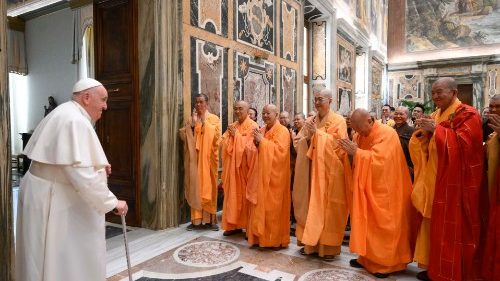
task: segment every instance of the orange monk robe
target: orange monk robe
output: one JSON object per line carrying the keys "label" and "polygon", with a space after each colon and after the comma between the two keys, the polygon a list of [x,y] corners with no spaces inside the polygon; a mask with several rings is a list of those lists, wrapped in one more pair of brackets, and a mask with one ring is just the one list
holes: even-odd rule
{"label": "orange monk robe", "polygon": [[[434,195],[438,163],[438,157],[435,139],[434,135],[424,134],[424,137],[419,138],[416,136],[423,132],[417,129],[414,133],[409,143],[410,156],[414,165],[414,187],[411,198],[413,205],[422,216],[422,221],[418,232],[413,260],[418,263],[420,268],[427,268],[429,262],[430,246],[430,235],[432,207],[434,199]],[[447,108],[442,114],[440,110],[435,111],[431,116],[435,121],[438,124],[449,119],[451,114],[453,114],[461,103],[457,98],[456,101]]]}
{"label": "orange monk robe", "polygon": [[266,126],[260,129],[264,136],[259,144],[258,151],[258,164],[256,176],[258,177],[257,198],[249,198],[250,212],[250,217],[248,231],[248,242],[251,246],[257,244],[261,247],[287,247],[290,240],[290,206],[291,202],[290,191],[290,135],[288,129],[280,124],[278,119],[271,129],[266,132]]}
{"label": "orange monk robe", "polygon": [[222,228],[227,231],[238,229],[246,229],[248,220],[248,208],[247,197],[256,196],[256,180],[252,180],[250,176],[253,174],[257,159],[257,152],[253,147],[253,129],[258,127],[257,123],[247,117],[243,123],[235,122],[236,129],[236,133],[234,137],[227,132],[222,136],[222,161],[223,169],[222,178],[224,193],[222,224]]}
{"label": "orange monk robe", "polygon": [[321,121],[318,120],[319,116],[310,118],[316,118],[317,130],[309,141],[305,138],[307,134],[305,126],[294,139],[294,146],[297,152],[293,192],[292,196],[296,223],[296,235],[299,245],[305,245],[304,250],[306,254],[317,253],[321,256],[336,255],[340,253],[343,237],[348,215],[348,205],[346,193],[350,185],[351,179],[351,171],[348,156],[337,144],[336,140],[347,138],[347,126],[343,117],[333,112],[329,112]]}
{"label": "orange monk robe", "polygon": [[359,254],[358,262],[363,265],[366,270],[372,273],[389,273],[404,270],[412,258],[411,241],[410,243],[411,231],[412,210],[411,199],[412,183],[403,151],[400,144],[398,135],[393,128],[375,122],[371,131],[367,137],[356,134],[353,140],[359,145],[354,158],[354,170],[352,190],[353,194],[352,210],[350,219],[351,225],[350,250]]}
{"label": "orange monk robe", "polygon": [[216,223],[217,189],[217,178],[218,156],[219,144],[221,131],[219,118],[215,115],[207,112],[204,123],[197,123],[193,130],[188,123],[185,127],[180,129],[180,136],[184,143],[184,164],[185,174],[184,179],[186,199],[191,208],[191,220],[193,224],[198,225],[201,223]]}

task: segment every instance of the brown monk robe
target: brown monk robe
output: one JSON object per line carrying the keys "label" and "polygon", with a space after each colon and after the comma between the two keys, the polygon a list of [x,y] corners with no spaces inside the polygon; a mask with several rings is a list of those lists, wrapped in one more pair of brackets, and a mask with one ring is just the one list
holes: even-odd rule
{"label": "brown monk robe", "polygon": [[350,183],[351,173],[349,161],[346,153],[338,147],[337,140],[347,138],[347,130],[345,121],[343,117],[329,110],[332,99],[332,94],[328,89],[314,94],[314,103],[318,112],[316,116],[308,118],[304,126],[294,139],[293,143],[297,153],[293,192],[293,203],[297,227],[296,234],[299,245],[306,245],[301,250],[301,254],[312,254],[317,253],[326,260],[330,260],[340,253],[348,214],[346,191]]}
{"label": "brown monk robe", "polygon": [[412,226],[411,222],[415,214],[411,202],[412,185],[404,154],[396,131],[390,127],[375,121],[365,109],[356,109],[352,115],[351,122],[353,129],[357,132],[354,136],[354,142],[347,139],[340,140],[339,144],[349,155],[353,155],[353,176],[352,193],[350,251],[360,254],[358,258],[350,261],[351,266],[365,269],[379,278],[385,278],[390,273],[403,270],[412,259]]}
{"label": "brown monk robe", "polygon": [[217,186],[216,181],[217,177],[218,155],[220,136],[221,132],[219,118],[215,115],[208,112],[208,98],[205,94],[200,94],[195,97],[195,109],[191,118],[180,131],[180,136],[184,144],[184,166],[185,174],[184,179],[186,199],[191,208],[191,225],[188,226],[188,230],[201,227],[202,222],[214,230],[218,230],[216,215],[217,197]]}
{"label": "brown monk robe", "polygon": [[224,235],[226,236],[242,232],[242,229],[247,229],[248,215],[248,207],[247,198],[256,196],[256,180],[252,180],[250,176],[253,172],[257,159],[257,151],[255,151],[253,141],[253,130],[259,126],[248,116],[249,106],[247,102],[243,101],[235,102],[234,111],[238,121],[229,125],[227,130],[222,137],[222,159],[223,171],[222,178],[224,193],[222,224],[222,228],[225,230]]}
{"label": "brown monk robe", "polygon": [[290,171],[289,167],[290,157],[290,135],[288,129],[279,123],[278,116],[278,111],[275,105],[270,104],[265,106],[262,113],[263,120],[267,126],[260,129],[254,129],[254,142],[258,151],[258,162],[255,176],[258,180],[258,190],[256,198],[249,198],[250,212],[249,226],[247,232],[249,245],[258,245],[261,247],[287,247],[290,240],[289,229],[290,231],[290,213],[289,213],[291,201],[290,194]]}

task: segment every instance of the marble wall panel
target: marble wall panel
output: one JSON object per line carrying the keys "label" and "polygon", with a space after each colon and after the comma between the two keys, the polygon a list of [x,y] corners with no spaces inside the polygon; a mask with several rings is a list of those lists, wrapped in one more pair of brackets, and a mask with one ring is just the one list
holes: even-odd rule
{"label": "marble wall panel", "polygon": [[326,22],[314,22],[311,24],[312,32],[312,53],[314,54],[312,57],[312,80],[326,80],[327,77],[326,70]]}
{"label": "marble wall panel", "polygon": [[281,43],[281,57],[288,60],[296,62],[297,58],[297,36],[298,32],[297,28],[298,20],[298,12],[296,8],[285,1],[283,1],[281,7],[281,33],[280,37]]}
{"label": "marble wall panel", "polygon": [[191,25],[199,27],[205,30],[222,36],[227,37],[228,33],[228,0],[191,0],[190,10],[190,17]]}
{"label": "marble wall panel", "polygon": [[372,85],[371,89],[372,89],[370,100],[370,111],[376,113],[378,117],[379,115],[382,104],[382,91],[381,86],[382,82],[383,66],[380,62],[374,59],[372,59]]}
{"label": "marble wall panel", "polygon": [[286,111],[290,113],[290,117],[295,115],[295,109],[297,93],[297,78],[295,69],[284,67],[286,66],[281,66],[281,87],[280,106],[281,111]]}
{"label": "marble wall panel", "polygon": [[235,38],[240,42],[251,45],[259,49],[274,53],[275,49],[275,0],[238,0],[235,9]]}
{"label": "marble wall panel", "polygon": [[6,9],[7,11],[6,1],[1,1],[0,6],[0,16],[3,20],[0,23],[0,229],[2,230],[0,233],[0,280],[13,281],[14,257],[14,247],[12,213],[13,209],[11,179],[11,169],[10,117],[7,67],[6,40]]}
{"label": "marble wall panel", "polygon": [[193,37],[191,37],[191,83],[192,103],[194,106],[194,97],[198,94],[206,94],[209,98],[209,112],[221,117],[224,130],[227,126],[227,102],[228,98],[227,83],[227,63],[228,57],[227,48],[218,45],[210,42]]}
{"label": "marble wall panel", "polygon": [[[236,52],[235,57],[235,76],[237,90],[233,100],[244,100],[248,102],[250,106],[256,108],[258,112],[262,112],[263,107],[267,104],[271,103],[276,104],[277,99],[276,98],[275,79],[276,73],[275,64],[264,60],[255,61],[247,55]],[[261,113],[258,118],[258,124],[263,125]]]}
{"label": "marble wall panel", "polygon": [[496,94],[500,94],[500,65],[489,65],[487,69],[486,82],[486,92],[489,97],[491,97]]}

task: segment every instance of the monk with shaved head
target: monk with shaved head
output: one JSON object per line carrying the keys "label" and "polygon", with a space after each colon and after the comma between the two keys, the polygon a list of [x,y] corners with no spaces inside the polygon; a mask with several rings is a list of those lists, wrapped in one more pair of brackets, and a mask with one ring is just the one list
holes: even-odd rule
{"label": "monk with shaved head", "polygon": [[346,193],[351,179],[349,159],[347,155],[337,144],[339,139],[347,138],[347,128],[344,118],[330,110],[332,99],[332,93],[328,90],[314,93],[314,103],[317,114],[313,117],[309,117],[293,141],[297,153],[293,191],[293,203],[296,222],[296,235],[299,245],[305,245],[301,250],[302,255],[316,254],[328,261],[332,260],[334,256],[340,254],[348,213]]}
{"label": "monk with shaved head", "polygon": [[475,265],[480,234],[479,196],[483,166],[482,123],[478,111],[474,108],[461,102],[458,98],[457,82],[453,78],[443,77],[432,84],[432,100],[438,109],[430,116],[416,119],[415,123],[419,129],[415,132],[410,140],[410,153],[414,165],[415,177],[412,199],[413,205],[423,217],[418,234],[414,260],[427,271],[420,272],[416,277],[422,280],[473,280],[479,267]]}
{"label": "monk with shaved head", "polygon": [[379,278],[386,278],[390,273],[404,270],[412,259],[411,240],[411,222],[413,218],[412,206],[410,198],[412,189],[411,181],[404,154],[401,147],[397,133],[393,128],[374,121],[369,112],[363,109],[356,109],[351,116],[351,126],[356,132],[352,141],[346,138],[339,141],[340,147],[353,157],[353,168],[352,203],[350,215],[351,230],[350,241],[350,250],[360,256],[350,261],[350,266],[358,268],[364,268]]}
{"label": "monk with shaved head", "polygon": [[256,191],[256,180],[251,181],[251,176],[257,160],[257,152],[253,148],[253,130],[259,127],[249,116],[249,104],[244,101],[237,101],[234,105],[234,113],[237,121],[229,125],[227,130],[224,134],[222,140],[222,163],[223,167],[222,180],[224,191],[224,196],[222,222],[222,226],[225,236],[241,233],[243,229],[247,229],[248,217],[248,200],[255,197]]}
{"label": "monk with shaved head", "polygon": [[250,215],[248,231],[248,243],[251,245],[257,245],[261,247],[268,247],[279,248],[288,246],[290,239],[290,206],[291,202],[290,191],[290,137],[288,129],[280,123],[278,117],[279,111],[275,105],[270,104],[263,107],[262,116],[266,126],[260,129],[254,129],[253,133],[255,149],[258,150],[258,162],[255,177],[257,180],[257,197],[249,199],[250,209]]}

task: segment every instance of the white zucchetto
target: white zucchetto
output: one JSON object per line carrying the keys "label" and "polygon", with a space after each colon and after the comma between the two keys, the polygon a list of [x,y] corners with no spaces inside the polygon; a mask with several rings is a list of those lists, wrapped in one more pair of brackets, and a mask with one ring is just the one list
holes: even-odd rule
{"label": "white zucchetto", "polygon": [[84,78],[75,83],[72,93],[77,93],[82,91],[85,90],[99,86],[102,86],[102,83],[94,79],[90,78]]}

